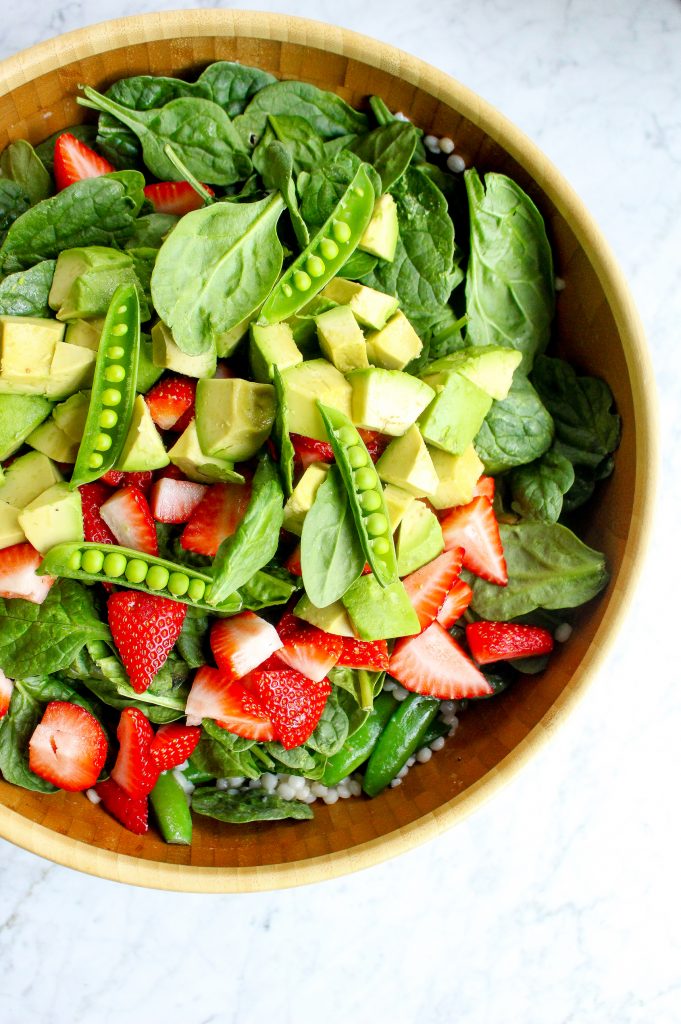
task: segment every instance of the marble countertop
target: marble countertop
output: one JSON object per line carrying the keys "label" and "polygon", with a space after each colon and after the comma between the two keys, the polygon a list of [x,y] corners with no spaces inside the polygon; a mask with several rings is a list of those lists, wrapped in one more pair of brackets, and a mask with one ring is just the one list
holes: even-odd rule
{"label": "marble countertop", "polygon": [[[681,3],[673,0],[477,0],[473,3],[346,0],[340,9],[328,0],[270,0],[269,8],[338,23],[398,45],[452,74],[496,105],[532,137],[567,176],[600,223],[629,279],[646,327],[658,376],[663,461],[657,530],[639,593],[618,643],[580,706],[545,751],[503,791],[455,830],[406,856],[357,875],[304,889],[248,896],[199,897],[138,890],[75,874],[0,842],[0,1023],[9,1024],[119,1024],[144,1020],[150,1024],[238,1024],[268,1017],[284,1024],[321,1017],[326,1021],[456,1024],[671,1024],[681,1019],[681,916],[679,912],[678,793],[681,692],[667,638],[678,634],[679,516],[681,509],[681,435],[678,414],[681,380],[681,60]],[[130,0],[28,0],[4,10],[1,58],[60,32],[117,16],[179,5]]]}

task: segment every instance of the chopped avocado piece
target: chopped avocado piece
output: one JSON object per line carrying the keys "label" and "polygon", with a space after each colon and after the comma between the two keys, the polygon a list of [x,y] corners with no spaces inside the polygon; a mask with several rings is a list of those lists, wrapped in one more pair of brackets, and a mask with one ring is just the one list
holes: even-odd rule
{"label": "chopped avocado piece", "polygon": [[401,488],[391,484],[386,484],[383,488],[384,498],[392,532],[396,530],[400,523],[408,507],[416,500],[414,496]]}
{"label": "chopped avocado piece", "polygon": [[44,554],[57,544],[84,540],[81,495],[77,489],[71,490],[65,481],[53,485],[35,499],[19,514],[18,521],[28,541],[40,552]]}
{"label": "chopped avocado piece", "polygon": [[282,372],[282,379],[286,401],[288,406],[290,432],[300,434],[318,440],[328,440],[327,434],[316,404],[317,400],[351,417],[351,386],[337,369],[324,358],[305,361]]}
{"label": "chopped avocado piece", "polygon": [[506,399],[512,383],[514,372],[522,360],[522,353],[515,349],[496,346],[470,347],[455,352],[436,361],[428,366],[422,375],[422,379],[455,370],[496,400]]}
{"label": "chopped avocado piece", "polygon": [[229,482],[244,483],[244,477],[234,471],[233,463],[227,460],[209,456],[204,453],[199,444],[195,420],[193,419],[168,453],[171,462],[175,465],[191,480],[202,483]]}
{"label": "chopped avocado piece", "polygon": [[417,497],[428,497],[436,491],[439,481],[431,458],[417,426],[413,425],[403,436],[392,441],[378,461],[376,467],[381,480],[394,485]]}
{"label": "chopped avocado piece", "polygon": [[300,536],[305,518],[313,503],[319,487],[326,477],[329,467],[326,463],[314,462],[308,466],[288,499],[284,508],[283,527],[289,531]]}
{"label": "chopped avocado piece", "polygon": [[291,328],[294,340],[304,354],[309,355],[311,351],[317,344],[317,335],[314,317],[338,305],[334,301],[320,294],[315,296],[299,310],[297,314],[285,321]]}
{"label": "chopped avocado piece", "polygon": [[125,472],[146,471],[164,468],[170,461],[143,396],[138,395],[134,403],[132,417],[122,451],[115,468]]}
{"label": "chopped avocado piece", "polygon": [[476,436],[493,401],[491,396],[457,372],[452,371],[445,374],[429,375],[426,380],[437,392],[434,399],[418,420],[422,435],[429,444],[453,454],[461,454]]}
{"label": "chopped avocado piece", "polygon": [[84,319],[77,319],[67,324],[64,339],[65,343],[74,344],[89,349],[94,352],[97,352],[101,335],[102,323],[100,320],[89,321]]}
{"label": "chopped avocado piece", "polygon": [[77,392],[65,401],[55,406],[52,415],[57,426],[73,441],[79,444],[82,438],[90,402],[90,392]]}
{"label": "chopped avocado piece", "polygon": [[434,398],[434,390],[412,375],[399,371],[372,367],[350,373],[348,379],[352,387],[352,419],[356,425],[392,436],[402,436]]}
{"label": "chopped avocado piece", "polygon": [[437,518],[431,510],[421,501],[414,501],[405,514],[401,522],[397,539],[396,549],[398,564],[398,573],[400,577],[407,576],[435,558],[444,550],[444,541],[441,527]]}
{"label": "chopped avocado piece", "polygon": [[140,338],[140,343],[136,384],[136,391],[140,394],[146,394],[162,375],[164,371],[162,367],[157,367],[153,360],[152,343],[150,337],[143,333]]}
{"label": "chopped avocado piece", "polygon": [[212,378],[215,372],[217,363],[217,357],[215,349],[210,349],[198,355],[189,355],[183,352],[175,343],[170,328],[160,320],[151,329],[153,362],[156,366],[184,375],[197,378]]}
{"label": "chopped avocado piece", "polygon": [[46,419],[52,408],[52,403],[42,396],[14,394],[0,394],[0,460],[5,460],[17,450],[36,427]]}
{"label": "chopped avocado piece", "polygon": [[38,426],[26,439],[27,443],[39,452],[58,462],[74,464],[76,460],[79,444],[73,440],[57,426],[52,417]]}
{"label": "chopped avocado piece", "polygon": [[196,425],[200,447],[208,454],[235,461],[241,461],[251,458],[260,448],[271,432],[276,410],[276,394],[273,386],[236,378],[199,380],[196,392]]}
{"label": "chopped avocado piece", "polygon": [[422,342],[418,335],[405,315],[399,309],[382,330],[369,333],[366,340],[369,361],[376,366],[391,370],[401,370],[420,354],[422,349]]}
{"label": "chopped avocado piece", "polygon": [[[84,318],[105,316],[114,293],[119,286],[132,283],[136,288],[139,296],[141,322],[149,320],[150,310],[142,287],[135,271],[132,259],[129,255],[127,265],[109,269],[99,268],[88,271],[75,278],[68,290],[56,314],[58,321],[68,321]],[[121,252],[121,256],[128,255]]]}
{"label": "chopped avocado piece", "polygon": [[55,399],[64,398],[78,390],[89,387],[92,383],[96,358],[96,353],[88,349],[72,344],[58,342],[56,346],[46,390],[46,395]]}
{"label": "chopped avocado piece", "polygon": [[439,481],[437,490],[430,497],[431,504],[438,510],[469,503],[473,498],[476,484],[484,469],[483,464],[477,454],[472,443],[459,455],[454,455],[435,448],[429,450]]}
{"label": "chopped avocado piece", "polygon": [[78,277],[92,270],[102,270],[113,275],[119,269],[132,266],[132,259],[128,254],[112,248],[103,246],[89,246],[61,251],[58,257],[48,300],[49,305],[55,311],[63,305],[72,286]]}
{"label": "chopped avocado piece", "polygon": [[13,506],[18,509],[23,508],[54,484],[62,480],[62,476],[54,462],[42,453],[33,450],[16,459],[5,471],[4,481],[0,486],[0,500]]}
{"label": "chopped avocado piece", "polygon": [[397,581],[382,589],[372,573],[362,576],[352,584],[343,596],[342,601],[348,613],[355,634],[362,640],[371,641],[412,635],[420,633],[419,621],[401,581]]}
{"label": "chopped avocado piece", "polygon": [[251,368],[255,381],[268,384],[273,378],[273,366],[277,366],[280,371],[303,361],[303,356],[294,341],[292,330],[286,322],[271,325],[251,324],[250,347],[249,351]]}
{"label": "chopped avocado piece", "polygon": [[384,327],[386,322],[396,311],[398,307],[398,299],[394,297],[355,282],[336,277],[323,290],[322,295],[331,299],[336,303],[349,305],[359,323],[372,329],[379,330]]}
{"label": "chopped avocado piece", "polygon": [[394,260],[399,231],[397,209],[393,196],[389,193],[385,193],[376,200],[372,216],[359,243],[358,248],[389,262]]}
{"label": "chopped avocado piece", "polygon": [[20,509],[4,500],[0,499],[0,549],[21,543],[25,540],[25,534],[19,523],[18,518],[20,514]]}
{"label": "chopped avocado piece", "polygon": [[349,637],[354,637],[354,632],[347,612],[342,602],[338,601],[320,609],[312,603],[304,593],[294,608],[294,614],[305,621],[328,633]]}
{"label": "chopped avocado piece", "polygon": [[253,313],[237,324],[228,331],[218,335],[215,338],[217,358],[226,358],[233,354],[243,337],[247,334],[251,321],[257,314]]}
{"label": "chopped avocado piece", "polygon": [[4,316],[0,318],[0,375],[5,382],[18,384],[29,383],[36,378],[49,378],[57,343],[62,341],[65,328],[54,320],[45,318]]}
{"label": "chopped avocado piece", "polygon": [[364,335],[349,306],[339,305],[315,317],[320,348],[325,357],[344,375],[353,370],[369,366]]}

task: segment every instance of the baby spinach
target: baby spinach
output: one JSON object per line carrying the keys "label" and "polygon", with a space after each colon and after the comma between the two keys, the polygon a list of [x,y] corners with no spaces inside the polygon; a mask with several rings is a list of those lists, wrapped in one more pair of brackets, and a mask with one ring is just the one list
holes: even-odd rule
{"label": "baby spinach", "polygon": [[341,598],[346,591],[360,576],[365,564],[365,556],[358,536],[344,483],[337,467],[332,466],[318,490],[312,505],[305,518],[301,539],[301,558],[303,581],[307,595],[312,603],[318,607],[324,607]]}
{"label": "baby spinach", "polygon": [[208,660],[204,651],[207,647],[209,630],[211,625],[211,620],[205,613],[198,609],[188,606],[185,618],[180,634],[176,642],[176,647],[180,655],[190,668],[198,668],[205,664]]}
{"label": "baby spinach", "polygon": [[[303,172],[297,177],[297,186],[301,199],[301,212],[307,224],[312,228],[319,228],[326,222],[353,180],[362,162],[356,154],[343,150],[330,161],[322,164],[311,173]],[[370,165],[365,165],[376,196],[381,195],[381,185],[379,176]]]}
{"label": "baby spinach", "polygon": [[[313,780],[320,779],[324,771],[326,760],[324,756],[320,755],[304,746],[296,747],[288,750],[278,743],[274,742],[268,742],[263,745],[267,753],[276,763],[273,768],[278,771],[292,772]],[[263,748],[254,748],[260,750]]]}
{"label": "baby spinach", "polygon": [[579,464],[574,467],[575,478],[571,487],[564,497],[563,512],[571,512],[582,506],[593,495],[597,482],[610,476],[614,468],[614,458],[607,457],[594,468]]}
{"label": "baby spinach", "polygon": [[378,258],[364,251],[357,249],[351,255],[339,271],[337,276],[351,280],[359,280],[365,277],[372,272],[378,263]]}
{"label": "baby spinach", "polygon": [[325,155],[322,139],[311,131],[308,122],[300,117],[283,115],[270,116],[267,120],[266,128],[253,154],[253,165],[265,179],[268,160],[268,149],[273,142],[278,141],[285,146],[291,157],[293,169],[296,174],[313,169],[324,161]]}
{"label": "baby spinach", "polygon": [[166,237],[179,221],[179,217],[172,214],[158,213],[151,213],[139,217],[135,223],[132,231],[125,245],[124,249],[131,249],[148,248],[159,249]]}
{"label": "baby spinach", "polygon": [[31,205],[29,197],[23,187],[16,182],[7,178],[0,178],[0,238],[4,238],[12,224],[24,213],[29,209]]}
{"label": "baby spinach", "polygon": [[515,469],[511,472],[509,481],[511,490],[513,510],[524,518],[551,523],[558,521],[562,511],[564,494],[569,491],[573,484],[575,475],[571,462],[552,448],[536,461]]}
{"label": "baby spinach", "polygon": [[336,690],[332,690],[330,694],[318,723],[314,731],[307,741],[309,747],[325,757],[331,757],[341,749],[347,740],[349,729],[349,719],[341,704]]}
{"label": "baby spinach", "polygon": [[352,144],[352,151],[359,156],[361,160],[374,166],[381,179],[383,191],[389,191],[402,176],[411,162],[418,140],[418,132],[412,123],[395,120],[362,136]]}
{"label": "baby spinach", "polygon": [[290,496],[293,489],[293,468],[295,452],[290,436],[288,425],[288,407],[280,369],[275,365],[273,369],[273,379],[277,400],[277,410],[273,430],[279,454],[279,464],[280,472],[284,485],[284,492],[286,497]]}
{"label": "baby spinach", "polygon": [[267,188],[280,193],[287,207],[295,235],[301,250],[306,248],[310,240],[307,226],[300,212],[293,176],[293,160],[289,149],[281,141],[273,141],[268,144],[264,156],[262,175],[264,183]]}
{"label": "baby spinach", "polygon": [[220,61],[212,64],[204,70],[195,84],[206,90],[208,97],[224,109],[230,118],[234,118],[245,110],[251,98],[263,88],[276,82],[276,78],[262,69],[227,61]]}
{"label": "baby spinach", "polygon": [[9,708],[6,714],[0,721],[0,773],[7,782],[39,793],[52,793],[57,791],[56,787],[31,771],[28,764],[28,743],[42,716],[43,708],[18,678],[14,684]]}
{"label": "baby spinach", "polygon": [[265,569],[257,571],[248,581],[239,588],[239,594],[244,609],[258,611],[264,608],[287,603],[298,588],[298,580],[284,569],[270,565]]}
{"label": "baby spinach", "polygon": [[34,149],[28,141],[21,139],[12,143],[5,149],[0,157],[0,175],[17,183],[28,198],[31,206],[49,197],[52,191],[52,184],[50,175]]}
{"label": "baby spinach", "polygon": [[258,778],[262,772],[251,751],[254,745],[252,741],[241,738],[208,719],[203,719],[201,737],[192,757],[192,763],[195,768],[215,778],[228,778],[240,776],[251,779]]}
{"label": "baby spinach", "polygon": [[552,419],[535,390],[526,377],[516,375],[508,395],[504,400],[494,402],[474,442],[477,453],[485,465],[485,471],[494,474],[510,468],[528,463],[544,454],[552,444],[554,430]]}
{"label": "baby spinach", "polygon": [[4,278],[0,283],[0,315],[47,317],[53,315],[48,303],[48,298],[56,264],[55,260],[46,260],[29,269],[19,271]]}
{"label": "baby spinach", "polygon": [[339,698],[349,718],[350,724],[349,735],[353,734],[361,725],[373,707],[373,700],[381,691],[385,678],[385,672],[372,672],[362,669],[354,669],[338,666],[329,671],[328,678],[339,691],[343,691],[353,701],[352,705],[342,699],[339,693]]}
{"label": "baby spinach", "polygon": [[236,118],[234,123],[244,140],[250,144],[258,140],[265,130],[268,116],[273,115],[296,116],[305,119],[315,133],[326,140],[352,133],[361,133],[367,130],[367,117],[350,106],[339,96],[308,83],[289,81],[278,81],[258,91],[247,106],[243,114]]}
{"label": "baby spinach", "polygon": [[192,809],[199,814],[217,819],[221,821],[235,824],[259,821],[269,821],[287,819],[313,819],[313,812],[310,806],[298,800],[287,800],[261,789],[250,789],[231,793],[227,791],[209,787],[200,787],[192,794]]}

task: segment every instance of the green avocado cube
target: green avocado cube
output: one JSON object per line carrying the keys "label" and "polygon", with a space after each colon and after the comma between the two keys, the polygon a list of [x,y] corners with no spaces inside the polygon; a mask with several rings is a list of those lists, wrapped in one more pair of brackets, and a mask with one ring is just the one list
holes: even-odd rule
{"label": "green avocado cube", "polygon": [[52,415],[57,426],[73,441],[79,444],[83,436],[86,421],[90,403],[90,392],[77,392],[65,401],[55,406]]}
{"label": "green avocado cube", "polygon": [[353,313],[360,324],[378,330],[384,327],[386,322],[396,311],[398,307],[398,299],[392,296],[352,281],[336,277],[322,291],[323,296],[330,299],[339,304],[349,305]]}
{"label": "green avocado cube", "polygon": [[138,394],[134,403],[132,417],[124,445],[116,464],[116,469],[126,472],[148,471],[165,467],[170,461],[143,396]]}
{"label": "green avocado cube", "polygon": [[369,641],[394,638],[418,634],[420,630],[419,620],[402,583],[398,580],[383,589],[372,574],[362,576],[347,590],[342,599],[356,635],[362,640]]}
{"label": "green avocado cube", "polygon": [[439,481],[430,455],[417,426],[413,425],[405,434],[390,443],[376,465],[380,479],[404,490],[416,497],[428,497],[436,491]]}
{"label": "green avocado cube", "polygon": [[236,462],[251,458],[261,447],[271,432],[276,411],[276,397],[274,386],[236,378],[222,378],[199,381],[196,392],[196,424],[199,443],[205,453]]}
{"label": "green avocado cube", "polygon": [[31,502],[18,516],[18,521],[27,539],[43,555],[55,545],[62,543],[83,541],[83,522],[80,491],[71,490],[67,482],[61,482],[53,485]]}
{"label": "green avocado cube", "polygon": [[23,508],[54,484],[62,480],[62,476],[54,462],[42,453],[33,450],[16,459],[5,471],[4,480],[0,485],[0,500],[19,509]]}
{"label": "green avocado cube", "polygon": [[100,270],[113,276],[119,269],[132,267],[132,259],[128,254],[112,248],[103,246],[87,246],[62,251],[58,256],[48,300],[49,305],[54,311],[62,307],[73,284],[80,276],[94,270]]}
{"label": "green avocado cube", "polygon": [[170,328],[163,321],[158,321],[151,329],[153,363],[158,367],[191,377],[204,379],[213,377],[217,366],[217,357],[215,347],[197,355],[190,355],[182,351],[174,341]]}
{"label": "green avocado cube", "polygon": [[215,336],[216,352],[218,358],[226,358],[233,354],[240,342],[248,332],[251,321],[255,318],[256,314],[253,313],[237,324],[228,331],[222,333]]}
{"label": "green avocado cube", "polygon": [[76,460],[79,446],[78,442],[74,442],[71,438],[56,425],[55,420],[51,417],[29,434],[26,441],[31,447],[57,462],[73,464]]}
{"label": "green avocado cube", "polygon": [[315,320],[320,348],[323,354],[343,375],[353,370],[369,366],[365,338],[350,307],[339,305],[316,316]]}
{"label": "green avocado cube", "polygon": [[114,293],[119,286],[126,284],[132,284],[136,287],[139,298],[141,322],[149,320],[150,312],[144,292],[135,271],[132,259],[128,256],[126,265],[111,269],[98,268],[90,270],[76,277],[70,286],[56,314],[58,320],[66,321],[105,316]]}
{"label": "green avocado cube", "polygon": [[0,550],[25,541],[25,534],[19,523],[18,518],[20,514],[20,509],[0,498]]}
{"label": "green avocado cube", "polygon": [[404,434],[431,402],[435,394],[432,388],[410,374],[395,370],[388,370],[376,367],[354,371],[347,376],[352,388],[352,418],[354,423],[361,427],[398,437]]}
{"label": "green avocado cube", "polygon": [[422,342],[418,335],[405,315],[399,309],[382,330],[369,333],[366,340],[368,358],[373,365],[390,370],[402,370],[422,352]]}
{"label": "green avocado cube", "polygon": [[5,460],[21,446],[29,435],[48,417],[52,408],[52,403],[42,396],[4,393],[0,393],[0,460]]}
{"label": "green avocado cube", "polygon": [[294,614],[305,621],[328,633],[348,637],[355,636],[348,614],[342,602],[337,601],[321,609],[314,605],[304,593],[294,608]]}
{"label": "green avocado cube", "polygon": [[385,193],[376,200],[371,218],[360,240],[358,248],[389,262],[394,260],[399,233],[399,229],[396,202],[390,193]]}
{"label": "green avocado cube", "polygon": [[496,400],[502,400],[507,397],[513,380],[514,372],[522,360],[522,353],[514,349],[496,346],[470,347],[457,351],[434,362],[427,367],[421,376],[425,381],[437,374],[456,371]]}
{"label": "green avocado cube", "polygon": [[165,370],[161,367],[156,366],[153,360],[153,349],[151,340],[149,336],[145,334],[141,334],[138,361],[136,384],[136,392],[139,394],[146,394],[162,375]]}
{"label": "green avocado cube", "polygon": [[427,376],[424,381],[436,390],[436,396],[419,419],[419,426],[423,437],[428,444],[454,454],[461,454],[475,438],[492,404],[492,397],[456,371]]}
{"label": "green avocado cube", "polygon": [[386,483],[383,488],[384,498],[390,524],[391,530],[394,534],[408,508],[416,499],[414,496],[401,488],[394,485]]}
{"label": "green avocado cube", "polygon": [[8,316],[2,315],[0,319],[0,377],[11,384],[16,384],[18,392],[22,383],[29,384],[36,379],[45,379],[49,377],[56,346],[63,339],[65,327],[54,320],[45,318]]}
{"label": "green avocado cube", "polygon": [[484,470],[484,466],[471,443],[461,455],[454,455],[436,448],[429,448],[429,452],[438,477],[438,488],[430,497],[431,504],[437,509],[445,509],[469,503],[473,498],[476,484]]}
{"label": "green avocado cube", "polygon": [[98,318],[91,321],[83,319],[75,319],[67,324],[64,339],[66,343],[73,344],[85,348],[87,348],[96,353],[98,349],[103,325],[103,321]]}
{"label": "green avocado cube", "polygon": [[208,484],[218,482],[227,482],[244,483],[244,477],[234,471],[234,464],[227,460],[209,456],[202,451],[198,439],[195,418],[190,423],[167,454],[171,462],[178,467],[187,478],[193,481]]}
{"label": "green avocado cube", "polygon": [[58,342],[56,346],[46,390],[47,396],[56,399],[64,398],[78,390],[89,387],[92,383],[96,359],[96,353],[86,348],[62,342]]}
{"label": "green avocado cube", "polygon": [[291,433],[296,433],[318,440],[328,441],[327,432],[317,408],[317,400],[351,417],[352,388],[343,375],[330,363],[323,358],[305,361],[284,371],[281,375],[289,417],[289,429]]}
{"label": "green avocado cube", "polygon": [[269,383],[273,380],[273,367],[275,366],[281,371],[302,362],[303,357],[294,340],[291,328],[286,322],[271,325],[251,324],[251,330],[249,354],[252,374],[256,382]]}
{"label": "green avocado cube", "polygon": [[402,578],[409,575],[441,554],[444,549],[444,541],[441,527],[437,518],[429,508],[421,501],[414,501],[405,513],[400,525],[397,539],[396,550],[398,565],[398,573]]}
{"label": "green avocado cube", "polygon": [[330,466],[321,462],[314,462],[307,467],[287,501],[284,507],[284,514],[283,525],[286,530],[297,535],[301,536],[305,518],[313,503],[320,486],[326,478]]}

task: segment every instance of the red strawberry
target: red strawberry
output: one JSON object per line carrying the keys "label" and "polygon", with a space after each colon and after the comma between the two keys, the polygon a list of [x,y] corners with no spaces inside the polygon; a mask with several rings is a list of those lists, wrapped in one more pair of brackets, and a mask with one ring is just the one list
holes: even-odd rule
{"label": "red strawberry", "polygon": [[551,632],[545,628],[506,622],[486,621],[479,621],[466,625],[466,639],[473,658],[481,665],[503,660],[547,654],[553,650],[554,642]]}
{"label": "red strawberry", "polygon": [[115,763],[110,776],[132,799],[140,799],[146,797],[157,781],[159,772],[151,756],[151,747],[154,740],[154,732],[147,718],[138,708],[125,708],[121,713],[117,733],[119,748]]}
{"label": "red strawberry", "polygon": [[463,548],[455,548],[442,554],[404,579],[403,583],[412,605],[417,613],[422,631],[426,628],[437,616],[461,569],[463,553]]}
{"label": "red strawberry", "polygon": [[388,669],[388,660],[387,641],[381,640],[369,642],[343,636],[342,641],[342,649],[337,663],[338,667],[347,667],[380,672]]}
{"label": "red strawberry", "polygon": [[185,726],[174,724],[168,724],[160,727],[157,732],[151,746],[151,759],[158,772],[169,770],[183,764],[194,751],[200,739],[200,728]]}
{"label": "red strawberry", "polygon": [[300,542],[298,543],[285,562],[285,568],[293,575],[300,577],[302,577],[301,550]]}
{"label": "red strawberry", "polygon": [[483,496],[477,496],[470,503],[453,508],[441,522],[446,551],[459,546],[464,548],[463,565],[473,573],[490,582],[503,586],[507,585],[508,577],[498,525],[489,499]]}
{"label": "red strawberry", "polygon": [[100,508],[101,517],[111,530],[118,544],[153,555],[159,554],[155,524],[147,501],[141,490],[133,485],[126,485],[114,493]]}
{"label": "red strawberry", "polygon": [[6,677],[3,671],[0,668],[0,719],[7,713],[10,704],[13,687],[13,681]]}
{"label": "red strawberry", "polygon": [[193,415],[196,387],[196,382],[190,378],[178,376],[171,376],[161,380],[150,389],[145,398],[152,419],[158,428],[162,430],[178,430],[178,421],[187,414],[191,420]]}
{"label": "red strawberry", "polygon": [[337,662],[342,649],[342,637],[327,633],[287,612],[278,623],[277,631],[284,645],[277,653],[277,658],[315,682],[319,682],[325,678],[328,672]]}
{"label": "red strawberry", "polygon": [[251,611],[245,611],[235,616],[217,620],[211,628],[210,637],[210,645],[219,668],[228,680],[237,680],[259,666],[277,650],[282,647],[282,642],[274,626]]}
{"label": "red strawberry", "polygon": [[222,541],[235,532],[247,509],[251,490],[249,484],[221,483],[210,486],[203,498],[192,514],[181,536],[180,541],[182,547],[193,552],[214,557]]}
{"label": "red strawberry", "polygon": [[43,558],[30,543],[26,542],[0,549],[0,598],[21,598],[36,604],[42,604],[55,581],[54,577],[37,575],[36,571]]}
{"label": "red strawberry", "polygon": [[156,521],[166,523],[184,523],[188,521],[192,513],[204,496],[207,489],[205,485],[186,480],[180,480],[164,477],[154,484],[151,492],[150,507],[152,515]]}
{"label": "red strawberry", "polygon": [[294,457],[296,461],[302,465],[303,470],[307,468],[311,463],[319,461],[330,463],[334,461],[334,456],[332,446],[327,442],[318,440],[302,435],[291,433],[290,437],[295,453]]}
{"label": "red strawberry", "polygon": [[357,429],[373,462],[377,461],[386,449],[392,438],[382,434],[376,431],[359,428]]}
{"label": "red strawberry", "polygon": [[486,679],[451,636],[438,622],[434,622],[422,633],[415,637],[398,640],[390,660],[389,673],[410,691],[447,700],[485,696],[492,694],[492,688]]}
{"label": "red strawberry", "polygon": [[[204,200],[187,181],[173,181],[171,182],[160,182],[148,185],[144,189],[145,196],[152,204],[156,212],[161,213],[174,214],[179,216],[200,209],[204,206]],[[208,185],[203,186],[210,195],[214,196],[214,191]]]}
{"label": "red strawberry", "polygon": [[100,176],[115,171],[114,166],[69,132],[65,132],[57,138],[54,149],[54,173],[57,189],[61,190],[83,179]]}
{"label": "red strawberry", "polygon": [[139,694],[146,690],[171,651],[181,630],[186,614],[186,605],[156,595],[124,590],[111,595],[107,602],[108,619],[113,639],[134,690]]}
{"label": "red strawberry", "polygon": [[495,478],[491,476],[487,476],[483,475],[478,479],[473,496],[482,496],[487,497],[491,504],[494,501],[495,493]]}
{"label": "red strawberry", "polygon": [[471,588],[465,581],[459,579],[454,582],[435,620],[440,623],[445,629],[450,629],[468,607],[472,599],[473,594]]}
{"label": "red strawberry", "polygon": [[115,488],[122,484],[129,484],[137,486],[142,492],[146,493],[152,483],[154,473],[150,471],[125,472],[112,469],[99,478],[99,482]]}
{"label": "red strawberry", "polygon": [[314,730],[320,718],[331,690],[331,686],[328,681],[314,682],[295,670],[284,668],[278,670],[255,670],[243,682],[254,695],[273,724],[277,738],[286,749],[291,749],[306,742]]}
{"label": "red strawberry", "polygon": [[82,485],[78,488],[81,498],[84,537],[85,541],[101,544],[117,544],[116,538],[100,515],[100,508],[111,496],[111,491],[101,483],[96,482]]}
{"label": "red strawberry", "polygon": [[53,701],[48,704],[40,721],[29,740],[29,768],[37,775],[64,790],[72,792],[84,790],[94,786],[106,760],[108,746],[105,733],[97,719],[81,706],[69,702]]}
{"label": "red strawberry", "polygon": [[218,360],[213,379],[233,379],[236,375],[235,373],[224,360]]}
{"label": "red strawberry", "polygon": [[186,711],[188,720],[200,721],[206,718],[212,718],[225,729],[244,738],[264,742],[273,740],[275,736],[274,728],[255,697],[239,681],[232,681],[222,672],[209,666],[203,666],[196,674],[187,700]]}
{"label": "red strawberry", "polygon": [[98,784],[95,788],[105,809],[127,829],[137,835],[142,835],[148,831],[148,798],[132,799],[112,778]]}

